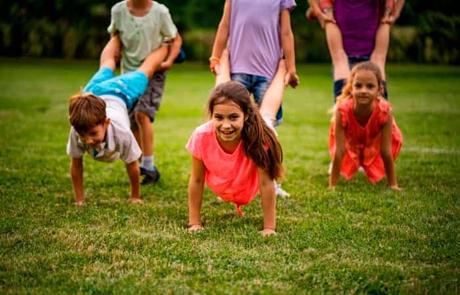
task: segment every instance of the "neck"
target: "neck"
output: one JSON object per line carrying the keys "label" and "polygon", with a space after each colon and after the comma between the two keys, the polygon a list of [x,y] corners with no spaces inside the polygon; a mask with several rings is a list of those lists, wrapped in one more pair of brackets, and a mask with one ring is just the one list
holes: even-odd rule
{"label": "neck", "polygon": [[373,111],[374,103],[377,100],[373,99],[369,104],[364,105],[355,103],[354,112],[355,115],[360,123],[364,123],[367,122]]}
{"label": "neck", "polygon": [[227,141],[222,141],[217,135],[217,139],[220,146],[225,152],[230,154],[234,152],[238,146],[241,140],[241,139],[234,141],[229,142]]}
{"label": "neck", "polygon": [[130,11],[130,12],[136,16],[143,16],[147,13],[150,8],[153,1],[149,0],[128,0],[127,4]]}

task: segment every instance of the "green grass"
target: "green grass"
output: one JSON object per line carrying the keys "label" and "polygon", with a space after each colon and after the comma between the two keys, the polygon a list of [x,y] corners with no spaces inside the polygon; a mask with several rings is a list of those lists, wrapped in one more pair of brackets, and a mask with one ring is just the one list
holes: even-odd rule
{"label": "green grass", "polygon": [[233,206],[219,202],[210,192],[206,192],[202,211],[206,230],[197,234],[190,234],[183,228],[187,221],[187,184],[191,160],[184,147],[191,131],[204,120],[204,106],[214,81],[204,65],[190,64],[179,65],[169,73],[163,103],[155,124],[156,138],[156,161],[162,173],[162,180],[155,186],[142,188],[145,205],[128,205],[128,180],[122,163],[106,164],[84,159],[87,204],[82,209],[73,205],[73,195],[68,171],[69,159],[65,152],[69,125],[67,121],[67,97],[80,89],[96,68],[96,62],[14,59],[0,59],[0,293],[101,293],[248,294],[358,293],[453,294],[460,292],[460,178],[460,68],[436,66],[389,65],[389,91],[397,121],[404,134],[404,145],[397,163],[398,180],[404,190],[398,193],[387,190],[384,182],[373,186],[361,174],[349,182],[341,182],[335,192],[327,191],[327,168],[329,161],[327,146],[331,92],[330,68],[326,65],[298,66],[302,84],[295,90],[288,90],[285,99],[285,123],[277,130],[284,149],[287,174],[283,186],[292,196],[278,201],[278,235],[264,240],[258,233],[263,223],[259,197],[245,209],[245,218],[237,217]]}

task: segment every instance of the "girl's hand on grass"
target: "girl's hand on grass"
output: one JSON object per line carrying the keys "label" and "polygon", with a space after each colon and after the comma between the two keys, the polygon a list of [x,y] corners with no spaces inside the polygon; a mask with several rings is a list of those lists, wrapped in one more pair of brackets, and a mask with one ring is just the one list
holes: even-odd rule
{"label": "girl's hand on grass", "polygon": [[264,229],[260,232],[263,237],[265,237],[272,236],[277,234],[275,230],[270,228],[265,228],[267,229]]}
{"label": "girl's hand on grass", "polygon": [[128,201],[129,202],[133,204],[142,204],[144,203],[143,199],[139,198],[129,198]]}
{"label": "girl's hand on grass", "polygon": [[391,190],[396,191],[402,191],[402,187],[401,189],[397,184],[395,185],[391,185],[390,188]]}
{"label": "girl's hand on grass", "polygon": [[188,230],[190,232],[196,232],[200,231],[204,229],[202,225],[200,224],[195,224],[193,225],[189,225]]}
{"label": "girl's hand on grass", "polygon": [[84,200],[78,200],[80,201],[75,201],[75,203],[74,204],[79,207],[82,207],[84,204]]}

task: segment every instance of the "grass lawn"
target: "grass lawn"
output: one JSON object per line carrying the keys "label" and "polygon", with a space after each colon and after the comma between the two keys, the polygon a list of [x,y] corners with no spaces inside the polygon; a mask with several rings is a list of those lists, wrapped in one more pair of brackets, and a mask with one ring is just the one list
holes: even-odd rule
{"label": "grass lawn", "polygon": [[388,68],[390,100],[393,104],[395,116],[404,136],[404,144],[397,162],[397,173],[402,192],[387,191],[385,182],[372,186],[361,173],[350,182],[342,181],[335,191],[327,191],[329,109],[332,101],[330,69],[328,65],[299,65],[301,84],[296,90],[288,90],[285,99],[285,121],[278,131],[284,150],[287,174],[283,186],[292,196],[278,201],[278,236],[263,239],[258,232],[263,224],[259,198],[245,208],[245,218],[238,217],[232,205],[219,201],[206,190],[202,212],[206,229],[198,234],[189,234],[184,228],[187,221],[187,184],[191,160],[184,146],[193,129],[205,119],[203,108],[214,81],[205,66],[188,63],[176,66],[169,74],[162,106],[154,126],[156,134],[156,162],[163,177],[157,185],[142,188],[145,205],[127,204],[129,189],[127,174],[121,161],[111,164],[99,163],[85,157],[85,177],[86,205],[81,208],[74,206],[69,171],[69,159],[65,152],[69,125],[67,118],[67,97],[79,90],[97,67],[96,62],[17,59],[0,59],[0,294],[21,293],[44,294],[69,293],[248,294],[360,293],[453,294],[460,293],[460,67],[392,65]]}

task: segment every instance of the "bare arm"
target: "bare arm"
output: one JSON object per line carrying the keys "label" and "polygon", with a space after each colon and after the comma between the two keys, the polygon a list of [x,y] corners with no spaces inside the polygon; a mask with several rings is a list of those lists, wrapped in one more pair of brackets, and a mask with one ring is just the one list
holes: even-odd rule
{"label": "bare arm", "polygon": [[334,188],[337,184],[339,180],[342,161],[345,153],[345,131],[341,123],[341,116],[340,112],[336,109],[335,116],[335,120],[334,124],[335,132],[335,140],[336,148],[334,156],[332,160],[332,169],[329,180],[329,188]]}
{"label": "bare arm", "polygon": [[226,0],[224,7],[223,14],[220,22],[218,27],[214,42],[210,59],[210,68],[213,73],[216,73],[216,67],[219,63],[219,60],[221,56],[223,51],[226,47],[228,38],[230,25],[230,21],[231,5],[229,0]]}
{"label": "bare arm", "polygon": [[286,62],[286,68],[285,85],[289,84],[291,87],[295,87],[299,84],[299,79],[296,72],[295,57],[294,41],[294,37],[292,31],[290,17],[290,13],[288,9],[284,9],[281,13],[280,18],[281,38],[281,42],[284,55]]}
{"label": "bare arm", "polygon": [[391,114],[390,118],[384,126],[382,131],[381,150],[381,156],[383,160],[385,168],[386,176],[387,176],[388,184],[391,189],[398,190],[400,189],[397,183],[395,170],[394,166],[394,162],[391,149],[392,149],[392,133],[391,135],[392,129],[393,117]]}
{"label": "bare arm", "polygon": [[176,36],[176,37],[172,40],[169,49],[168,54],[166,58],[162,63],[160,67],[160,70],[166,70],[170,69],[179,53],[182,45],[182,38],[178,32]]}
{"label": "bare arm", "polygon": [[118,34],[113,34],[101,53],[100,58],[100,67],[108,67],[113,70],[117,69],[116,68],[116,64],[120,58],[121,52],[121,41]]}
{"label": "bare arm", "polygon": [[134,161],[126,165],[126,167],[130,182],[131,192],[130,197],[130,201],[135,203],[140,202],[142,201],[140,195],[140,173],[138,161]]}
{"label": "bare arm", "polygon": [[192,169],[188,187],[188,197],[189,219],[189,230],[194,231],[202,229],[201,216],[201,210],[203,194],[204,184],[204,165],[202,161],[192,156]]}
{"label": "bare arm", "polygon": [[83,176],[83,158],[72,158],[71,160],[70,171],[72,182],[73,187],[74,191],[75,199],[77,205],[82,205],[84,202],[84,197]]}
{"label": "bare arm", "polygon": [[259,175],[259,180],[260,192],[262,200],[262,206],[264,218],[264,227],[262,233],[263,236],[268,236],[276,233],[276,200],[275,185],[273,179],[271,179],[266,171],[260,168],[258,169]]}

